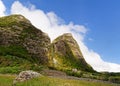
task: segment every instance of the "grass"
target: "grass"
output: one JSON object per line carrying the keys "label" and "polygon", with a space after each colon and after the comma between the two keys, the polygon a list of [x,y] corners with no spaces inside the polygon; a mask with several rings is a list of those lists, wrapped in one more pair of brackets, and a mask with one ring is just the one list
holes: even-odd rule
{"label": "grass", "polygon": [[12,83],[15,77],[16,76],[10,75],[6,75],[0,74],[0,86],[12,86]]}
{"label": "grass", "polygon": [[[6,56],[5,55],[18,56],[19,57],[28,59],[28,57],[30,57],[27,50],[22,46],[18,45],[12,45],[8,46],[0,45],[0,55]],[[9,58],[10,58],[10,57],[9,56]]]}
{"label": "grass", "polygon": [[[27,21],[23,16],[17,15],[10,15],[12,16],[1,17],[0,20],[0,27],[3,27],[1,26],[5,27],[14,25],[18,24],[21,20]],[[16,23],[16,21],[17,21],[17,22]]]}
{"label": "grass", "polygon": [[[73,54],[72,49],[71,51],[70,47],[67,42],[63,41],[59,41],[61,42],[56,42],[56,44],[51,44],[49,51],[49,60],[52,62],[49,64],[59,70],[64,69],[62,70],[67,69],[74,69],[74,68],[84,71],[88,71],[93,72],[93,70],[89,65],[85,63],[84,59],[79,59],[81,60],[77,59],[76,58]],[[57,61],[57,63],[55,63],[57,64],[53,63],[53,59],[54,57]],[[59,49],[58,50],[53,46],[58,46]],[[60,47],[59,43],[63,44],[61,46],[60,48],[59,45]]]}
{"label": "grass", "polygon": [[[16,86],[116,86],[114,85],[101,82],[95,82],[80,80],[73,80],[58,78],[49,77],[45,76],[41,76],[43,77],[36,78],[23,82],[17,83]],[[14,75],[0,75],[0,86],[12,86],[12,83],[15,77]]]}

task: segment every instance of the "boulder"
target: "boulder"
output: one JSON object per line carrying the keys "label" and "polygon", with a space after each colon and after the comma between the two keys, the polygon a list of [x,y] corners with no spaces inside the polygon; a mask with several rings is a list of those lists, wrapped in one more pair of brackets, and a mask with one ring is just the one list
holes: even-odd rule
{"label": "boulder", "polygon": [[14,85],[18,82],[21,82],[34,78],[41,76],[43,76],[39,73],[35,72],[31,70],[27,70],[29,71],[24,71],[20,72],[18,76],[17,76],[13,82],[13,86]]}

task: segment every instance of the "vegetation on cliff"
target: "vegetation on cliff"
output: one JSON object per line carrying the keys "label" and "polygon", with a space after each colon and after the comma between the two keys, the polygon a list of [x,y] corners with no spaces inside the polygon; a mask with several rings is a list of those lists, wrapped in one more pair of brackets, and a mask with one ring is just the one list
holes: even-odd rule
{"label": "vegetation on cliff", "polygon": [[80,50],[80,49],[77,43],[72,36],[73,35],[69,33],[65,33],[67,34],[64,34],[60,36],[54,40],[50,47],[50,51],[49,55],[50,53],[49,58],[52,66],[53,66],[57,69],[66,70],[70,70],[74,69],[82,71],[93,72],[94,72],[94,71],[90,65],[85,62],[87,61],[85,61],[81,51]]}
{"label": "vegetation on cliff", "polygon": [[87,64],[77,43],[73,37],[72,38],[72,34],[67,33],[62,35],[57,38],[51,43],[48,35],[32,25],[29,20],[27,20],[24,16],[20,15],[9,15],[11,16],[1,17],[0,18],[0,73],[18,73],[24,70],[32,70],[39,71],[40,73],[41,69],[43,69],[47,68],[59,70],[63,71],[70,75],[80,77],[98,79],[103,80],[120,83],[120,74],[118,73],[99,73],[93,70],[93,68],[88,64]]}

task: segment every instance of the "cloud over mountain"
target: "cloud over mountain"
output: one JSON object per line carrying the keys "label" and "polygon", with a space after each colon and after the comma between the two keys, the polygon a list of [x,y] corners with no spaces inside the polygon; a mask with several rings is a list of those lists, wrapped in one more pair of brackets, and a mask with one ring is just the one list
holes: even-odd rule
{"label": "cloud over mountain", "polygon": [[[24,6],[23,4],[18,1],[16,1],[12,4],[11,9],[11,14],[21,14],[30,20],[33,25],[45,32],[48,33],[48,34],[52,40],[59,36],[60,35],[62,35],[64,33],[72,33],[73,36],[77,41],[79,45],[85,59],[95,70],[100,71],[118,72],[120,72],[120,65],[118,64],[111,63],[103,61],[98,53],[94,52],[93,50],[89,49],[88,48],[84,43],[84,36],[86,35],[87,29],[85,26],[81,25],[74,24],[73,22],[68,23],[70,24],[65,24],[63,19],[62,19],[55,14],[54,12],[50,12],[46,13],[42,10],[38,9],[36,9],[34,5],[32,5],[28,7]],[[0,1],[0,16],[4,16],[6,14],[4,13],[6,8],[5,7],[1,0]]]}

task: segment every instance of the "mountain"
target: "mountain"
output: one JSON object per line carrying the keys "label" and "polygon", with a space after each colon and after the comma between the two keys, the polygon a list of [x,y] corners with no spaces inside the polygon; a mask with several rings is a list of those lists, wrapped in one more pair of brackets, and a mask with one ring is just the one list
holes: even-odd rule
{"label": "mountain", "polygon": [[0,18],[0,55],[4,56],[9,55],[15,56],[26,59],[30,61],[35,61],[39,63],[43,63],[41,64],[47,63],[48,58],[47,55],[48,49],[48,45],[50,45],[50,39],[46,33],[44,33],[40,30],[39,30],[30,23],[30,21],[29,21],[24,17],[20,15],[13,15],[9,16]]}
{"label": "mountain", "polygon": [[72,34],[68,33],[66,33],[60,36],[54,40],[50,47],[50,57],[49,55],[50,59],[49,57],[52,67],[53,66],[57,68],[70,70],[68,69],[76,69],[84,71],[93,71],[92,67],[85,62],[87,61],[85,61],[81,51],[76,41],[73,37]]}
{"label": "mountain", "polygon": [[[25,69],[25,66],[27,66],[27,69],[34,68],[32,67],[37,67],[36,65],[44,65],[48,67],[51,67],[62,70],[68,70],[75,69],[85,71],[93,71],[92,67],[86,63],[81,52],[77,43],[74,39],[70,33],[62,34],[64,35],[60,36],[57,38],[51,43],[49,38],[48,35],[32,25],[29,20],[27,20],[24,16],[20,15],[9,15],[11,16],[1,17],[0,20],[0,68],[7,67],[18,67],[19,69],[19,66]],[[33,66],[28,66],[31,65]],[[32,65],[33,63],[34,65]]]}
{"label": "mountain", "polygon": [[0,17],[0,73],[18,73],[24,70],[32,70],[40,72],[47,75],[47,74],[60,75],[60,72],[53,70],[49,70],[52,69],[60,70],[64,72],[65,72],[69,75],[86,78],[90,78],[95,79],[108,81],[116,83],[120,83],[120,73],[106,73],[108,72],[103,73],[99,73],[93,70],[93,68],[88,64],[85,61],[79,46],[78,45],[76,41],[70,33],[66,33],[62,35],[57,38],[51,43],[50,39],[48,35],[32,25],[29,20],[27,20],[24,16],[20,15],[9,15],[11,16]]}

